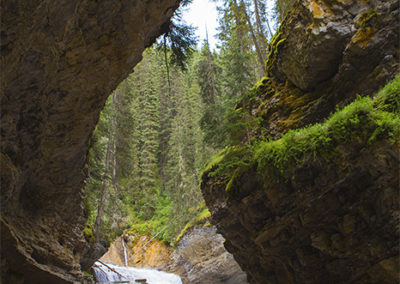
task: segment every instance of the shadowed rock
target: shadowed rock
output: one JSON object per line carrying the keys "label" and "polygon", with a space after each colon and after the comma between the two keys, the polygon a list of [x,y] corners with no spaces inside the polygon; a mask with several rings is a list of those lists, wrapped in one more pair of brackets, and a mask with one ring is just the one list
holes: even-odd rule
{"label": "shadowed rock", "polygon": [[[266,64],[268,76],[260,81],[237,106],[237,111],[243,113],[248,126],[254,118],[254,128],[247,131],[255,143],[244,145],[250,140],[247,136],[243,143],[223,150],[210,164],[202,178],[202,192],[212,216],[212,222],[226,239],[225,247],[230,251],[248,276],[250,283],[274,284],[307,283],[397,283],[399,279],[399,188],[400,142],[398,112],[381,114],[379,99],[361,99],[329,121],[311,128],[298,129],[322,121],[339,107],[347,105],[359,94],[371,96],[396,75],[399,65],[399,1],[376,0],[372,1],[330,1],[304,0],[295,5],[271,42],[269,57]],[[393,110],[398,103],[400,90],[400,78],[393,87]],[[392,126],[386,133],[382,119]],[[298,130],[282,137],[286,133],[294,129]],[[374,136],[381,131],[382,135]]]}
{"label": "shadowed rock", "polygon": [[[91,135],[107,97],[141,59],[141,52],[167,29],[169,20],[180,0],[150,1],[107,0],[97,1],[85,0],[39,1],[1,1],[1,209],[2,280],[6,283],[17,283],[24,280],[30,283],[60,283],[84,280],[80,270],[79,260],[90,248],[82,234],[85,221],[82,203],[87,156]],[[86,258],[86,267],[90,264]]]}

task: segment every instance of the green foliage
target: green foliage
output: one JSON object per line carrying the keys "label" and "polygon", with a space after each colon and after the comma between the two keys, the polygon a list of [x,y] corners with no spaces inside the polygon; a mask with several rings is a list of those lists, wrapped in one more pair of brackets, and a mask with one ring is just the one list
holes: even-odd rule
{"label": "green foliage", "polygon": [[[195,36],[195,28],[192,26],[186,24],[182,19],[182,10],[180,7],[175,13],[173,17],[168,24],[168,28],[167,32],[163,35],[163,43],[159,45],[158,49],[164,49],[165,52],[168,47],[171,54],[170,57],[171,63],[176,66],[180,67],[182,71],[186,70],[187,65],[197,43],[197,39]],[[193,1],[191,0],[185,0],[181,2],[181,7],[185,7]]]}
{"label": "green foliage", "polygon": [[219,175],[231,176],[234,170],[240,167],[247,167],[251,163],[252,157],[252,151],[251,146],[247,145],[238,145],[225,148],[212,158],[212,159],[207,165],[204,171],[210,177],[221,176]]}
{"label": "green foliage", "polygon": [[393,81],[385,86],[379,93],[378,91],[377,100],[377,104],[379,109],[395,113],[400,114],[400,75],[397,75]]}
{"label": "green foliage", "polygon": [[181,23],[171,23],[170,30],[166,35],[168,39],[169,45],[171,52],[171,63],[177,65],[183,70],[185,70],[188,61],[194,50],[193,48],[196,44],[196,40],[194,38],[194,28]]}
{"label": "green foliage", "polygon": [[83,231],[85,238],[88,242],[94,243],[95,241],[95,237],[94,237],[92,228],[89,225],[85,226],[85,227]]}
{"label": "green foliage", "polygon": [[89,272],[84,270],[83,270],[81,271],[88,277],[92,279],[95,277]]}
{"label": "green foliage", "polygon": [[[150,234],[154,236],[161,231],[162,231],[158,236],[159,239],[169,242],[174,238],[175,232],[173,226],[170,225],[174,223],[172,216],[173,204],[168,196],[160,196],[157,201],[157,205],[155,209],[156,214],[152,216],[151,220],[143,220],[142,218],[133,216],[130,219],[128,226],[128,232],[135,234],[137,233],[142,234]],[[166,228],[164,227],[169,226]]]}
{"label": "green foliage", "polygon": [[[233,112],[231,111],[240,100],[250,95],[254,95],[257,91],[247,91],[260,75],[254,41],[250,35],[250,26],[244,14],[245,7],[249,14],[254,12],[254,16],[265,20],[265,5],[260,1],[256,1],[258,9],[256,14],[255,7],[250,8],[250,3],[246,1],[219,1],[220,25],[219,38],[221,42],[219,53],[210,51],[207,42],[202,49],[202,59],[199,63],[198,76],[200,78],[201,94],[206,106],[201,122],[201,126],[204,133],[204,141],[217,149],[221,149],[227,145],[236,144],[245,137],[250,137],[250,130],[260,122],[250,115],[246,110],[238,108]],[[266,53],[265,37],[260,39],[266,28],[260,22],[257,26],[257,33],[259,41],[259,46],[263,46],[263,54]],[[260,82],[265,81],[265,77]],[[251,5],[255,4],[254,0]]]}
{"label": "green foliage", "polygon": [[175,243],[178,243],[185,234],[192,228],[197,225],[206,224],[206,223],[211,216],[211,214],[209,210],[205,207],[205,203],[204,202],[195,210],[199,213],[190,220],[181,231],[179,235],[175,238]]}
{"label": "green foliage", "polygon": [[[307,142],[297,138],[298,134],[290,133],[284,140],[298,142],[298,149],[285,142],[284,147],[272,141],[270,146],[252,144],[251,138],[263,119],[252,115],[249,106],[270,88],[271,82],[266,76],[249,91],[250,86],[261,76],[256,66],[257,59],[255,45],[250,36],[250,26],[244,14],[246,8],[250,16],[266,17],[264,12],[256,13],[255,9],[251,9],[249,1],[225,1],[220,1],[220,45],[218,51],[211,51],[206,41],[199,52],[194,49],[193,29],[181,21],[179,11],[169,26],[161,49],[152,47],[146,50],[142,62],[136,66],[135,71],[118,88],[117,102],[107,101],[92,140],[92,147],[89,154],[89,174],[85,194],[85,212],[88,217],[88,228],[95,223],[103,189],[105,189],[104,207],[101,227],[97,233],[103,237],[110,240],[126,230],[155,235],[162,231],[158,238],[172,243],[179,233],[207,217],[209,213],[205,208],[201,208],[202,198],[199,188],[200,170],[210,156],[227,145],[240,145],[226,148],[205,168],[209,176],[223,175],[228,182],[227,190],[234,194],[235,183],[247,168],[254,166],[256,161],[254,155],[256,147],[269,147],[278,168],[291,160],[302,161],[301,151],[319,151],[319,145],[334,142],[324,140],[324,136],[311,138],[312,134],[306,135],[311,141],[311,147]],[[265,53],[266,43],[261,41],[267,26],[258,25],[256,33]],[[382,118],[381,125],[382,133],[375,132],[376,140],[388,130],[387,119]],[[278,47],[285,41],[277,36],[272,46]],[[106,166],[107,152],[110,157],[110,170]],[[263,1],[253,1],[251,5],[257,2],[262,11]],[[323,131],[314,129],[315,134]],[[281,154],[286,150],[293,153]]]}

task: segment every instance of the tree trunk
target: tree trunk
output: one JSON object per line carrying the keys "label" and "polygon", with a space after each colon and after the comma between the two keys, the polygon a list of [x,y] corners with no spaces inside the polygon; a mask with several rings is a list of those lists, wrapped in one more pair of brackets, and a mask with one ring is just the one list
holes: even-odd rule
{"label": "tree trunk", "polygon": [[257,69],[259,69],[256,62],[257,62],[257,60],[254,55],[253,53],[251,57],[252,58],[252,62],[253,72],[256,79],[258,74],[259,76],[259,70]]}
{"label": "tree trunk", "polygon": [[116,176],[117,166],[116,147],[116,122],[116,118],[118,99],[118,93],[121,89],[116,89],[118,90],[114,91],[113,98],[113,105],[112,109],[113,111],[111,121],[112,122],[111,127],[111,132],[113,144],[113,150],[112,152],[113,156],[113,160],[112,179],[112,184],[115,188],[116,186]]}
{"label": "tree trunk", "polygon": [[171,95],[171,91],[170,74],[168,61],[167,50],[166,35],[164,35],[163,42],[164,54],[164,58],[166,69],[167,74],[168,88],[168,92],[169,98]]}
{"label": "tree trunk", "polygon": [[273,34],[269,23],[268,19],[266,19],[266,23],[270,34],[271,39],[273,36]]}
{"label": "tree trunk", "polygon": [[265,60],[262,54],[259,43],[258,42],[254,31],[253,26],[248,15],[245,4],[243,0],[241,0],[242,9],[249,26],[250,32],[250,34],[255,46],[258,58],[259,64],[259,71],[260,77],[263,77],[265,74],[264,68],[264,64]]}
{"label": "tree trunk", "polygon": [[102,192],[98,207],[97,215],[96,220],[94,226],[94,234],[96,238],[96,240],[98,240],[99,234],[99,228],[101,227],[103,211],[104,211],[104,207],[105,199],[107,191],[108,183],[108,176],[110,160],[111,151],[112,141],[108,141],[107,149],[105,161],[105,172],[103,177],[103,181]]}
{"label": "tree trunk", "polygon": [[97,240],[99,236],[99,230],[101,226],[102,222],[102,215],[103,217],[105,199],[107,194],[108,182],[110,170],[110,165],[111,155],[114,150],[113,157],[112,182],[113,186],[115,186],[116,168],[116,141],[115,137],[116,121],[116,106],[117,102],[118,90],[115,90],[113,94],[113,110],[111,120],[111,127],[109,135],[109,140],[107,146],[105,161],[105,169],[103,177],[103,183],[101,196],[98,207],[96,219],[94,226],[94,234]]}
{"label": "tree trunk", "polygon": [[[258,38],[261,43],[262,48],[263,52],[266,52],[267,50],[267,36],[264,31],[264,29],[261,22],[261,19],[259,11],[259,7],[258,2],[260,0],[253,0],[254,5],[255,9],[256,21],[258,33]],[[268,24],[268,21],[267,22]]]}
{"label": "tree trunk", "polygon": [[207,33],[206,39],[207,49],[207,62],[209,67],[210,77],[212,89],[212,94],[211,103],[214,104],[216,103],[216,90],[215,83],[214,72],[212,64],[212,60],[211,53],[209,48],[208,35],[208,31]]}
{"label": "tree trunk", "polygon": [[243,35],[241,27],[242,26],[239,15],[238,14],[239,10],[240,10],[239,6],[237,2],[237,0],[233,0],[233,3],[235,10],[234,9],[235,20],[237,27],[237,36],[238,36],[240,52],[243,54],[244,52]]}

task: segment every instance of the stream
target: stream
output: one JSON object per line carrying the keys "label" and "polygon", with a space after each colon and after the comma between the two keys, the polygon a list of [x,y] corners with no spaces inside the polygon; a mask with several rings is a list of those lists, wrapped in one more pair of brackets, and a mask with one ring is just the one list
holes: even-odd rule
{"label": "stream", "polygon": [[136,283],[159,284],[182,284],[181,278],[178,275],[157,270],[151,269],[140,268],[120,266],[112,264],[107,263],[104,265],[97,261],[93,267],[95,272],[96,283]]}

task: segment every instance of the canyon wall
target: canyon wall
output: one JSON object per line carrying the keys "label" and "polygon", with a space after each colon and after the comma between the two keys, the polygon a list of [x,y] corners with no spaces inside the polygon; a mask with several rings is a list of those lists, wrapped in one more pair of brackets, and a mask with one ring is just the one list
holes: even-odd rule
{"label": "canyon wall", "polygon": [[[167,31],[170,18],[179,4],[179,0],[150,1],[128,0],[112,0],[10,1],[1,1],[1,194],[1,260],[2,280],[6,283],[69,283],[74,281],[87,282],[80,270],[81,257],[89,254],[90,246],[85,240],[82,233],[85,222],[82,200],[88,150],[92,133],[107,97],[112,91],[131,71],[140,60],[142,51],[154,42],[156,37]],[[90,268],[90,260],[85,259],[84,269]]]}
{"label": "canyon wall", "polygon": [[[377,94],[378,90],[399,73],[399,2],[379,0],[363,1],[339,0],[334,1],[304,0],[297,3],[283,22],[269,46],[269,55],[266,64],[267,76],[254,86],[238,104],[235,110],[252,129],[248,129],[243,142],[225,149],[210,161],[202,176],[202,192],[212,216],[211,220],[226,239],[225,247],[230,251],[248,276],[250,283],[398,283],[400,276],[399,254],[400,122],[400,77]],[[357,93],[365,97],[356,99]]]}

